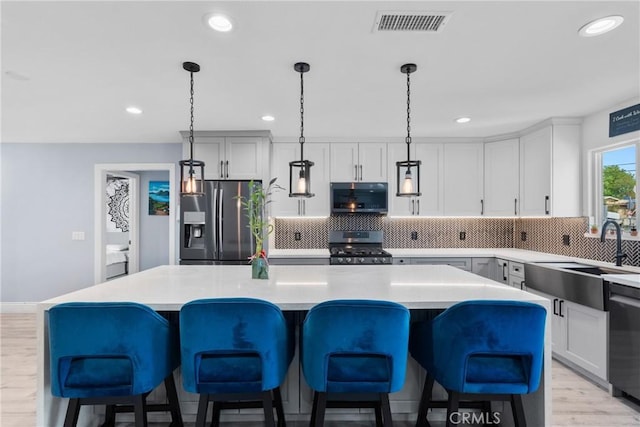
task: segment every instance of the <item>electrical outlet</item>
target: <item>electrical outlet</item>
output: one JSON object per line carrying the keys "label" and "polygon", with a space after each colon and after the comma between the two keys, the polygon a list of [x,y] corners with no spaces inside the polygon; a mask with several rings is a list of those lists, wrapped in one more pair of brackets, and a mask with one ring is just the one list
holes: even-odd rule
{"label": "electrical outlet", "polygon": [[526,241],[527,239],[527,232],[523,231],[521,233],[521,241]]}
{"label": "electrical outlet", "polygon": [[418,232],[416,231],[412,231],[411,234],[411,240],[418,240]]}
{"label": "electrical outlet", "polygon": [[459,239],[461,240],[465,240],[466,238],[466,233],[465,231],[461,231],[459,234]]}
{"label": "electrical outlet", "polygon": [[295,241],[300,241],[301,239],[301,232],[296,232],[295,231],[294,236]]}
{"label": "electrical outlet", "polygon": [[563,243],[564,245],[569,246],[570,244],[570,236],[566,234],[565,233],[562,237]]}

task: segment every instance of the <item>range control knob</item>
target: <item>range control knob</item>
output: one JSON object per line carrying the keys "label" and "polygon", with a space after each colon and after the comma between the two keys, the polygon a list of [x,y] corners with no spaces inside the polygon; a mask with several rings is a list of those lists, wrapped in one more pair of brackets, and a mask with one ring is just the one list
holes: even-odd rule
{"label": "range control knob", "polygon": [[374,257],[373,259],[372,257],[372,264],[374,264],[378,262],[378,258]]}
{"label": "range control knob", "polygon": [[386,263],[387,261],[387,259],[385,258],[380,258],[380,262],[382,263]]}
{"label": "range control knob", "polygon": [[339,258],[338,257],[337,262],[341,264],[344,263],[344,259],[343,258]]}
{"label": "range control knob", "polygon": [[346,262],[349,263],[353,262],[352,261],[352,258],[346,258]]}
{"label": "range control knob", "polygon": [[365,259],[363,258],[359,258],[359,263],[364,263],[365,261]]}

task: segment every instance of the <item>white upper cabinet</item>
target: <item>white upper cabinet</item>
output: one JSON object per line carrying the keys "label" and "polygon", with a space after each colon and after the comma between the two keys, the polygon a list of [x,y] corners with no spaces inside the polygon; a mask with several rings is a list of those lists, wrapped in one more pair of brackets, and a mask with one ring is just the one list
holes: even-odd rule
{"label": "white upper cabinet", "polygon": [[284,189],[276,191],[272,194],[271,216],[329,216],[329,174],[330,168],[329,157],[329,143],[304,143],[304,158],[315,163],[311,168],[311,191],[316,196],[308,198],[289,197],[289,162],[300,159],[300,143],[273,143],[272,156],[271,176],[277,178],[276,183]]}
{"label": "white upper cabinet", "polygon": [[417,143],[416,146],[415,160],[421,160],[420,175],[420,189],[422,194],[417,201],[417,215],[426,216],[431,216],[442,215],[444,211],[444,157],[443,144]]}
{"label": "white upper cabinet", "polygon": [[484,143],[484,216],[515,216],[519,214],[519,140],[517,138],[501,141]]}
{"label": "white upper cabinet", "polygon": [[420,175],[420,186],[421,196],[411,197],[396,197],[397,187],[397,171],[396,162],[407,160],[407,148],[406,143],[388,143],[389,215],[404,216],[408,215],[421,216],[433,216],[442,215],[443,209],[443,144],[415,143],[410,144],[411,160],[421,160]]}
{"label": "white upper cabinet", "polygon": [[477,216],[484,214],[483,187],[483,143],[446,143],[444,147],[444,215],[451,216]]}
{"label": "white upper cabinet", "polygon": [[[241,132],[236,132],[232,135],[228,136],[220,132],[199,131],[194,134],[194,146],[193,159],[205,161],[205,179],[218,180],[232,179],[236,180],[266,179],[265,173],[268,169],[268,146],[270,139],[266,132],[255,132],[256,136],[251,135],[243,136]],[[185,159],[189,158],[188,132],[181,132],[184,139],[183,148],[183,155]]]}
{"label": "white upper cabinet", "polygon": [[553,216],[557,217],[580,216],[581,210],[580,128],[579,124],[553,124],[520,137],[520,216]]}
{"label": "white upper cabinet", "polygon": [[338,142],[330,144],[331,168],[331,182],[352,182],[356,181],[373,182],[387,182],[387,143],[342,143]]}

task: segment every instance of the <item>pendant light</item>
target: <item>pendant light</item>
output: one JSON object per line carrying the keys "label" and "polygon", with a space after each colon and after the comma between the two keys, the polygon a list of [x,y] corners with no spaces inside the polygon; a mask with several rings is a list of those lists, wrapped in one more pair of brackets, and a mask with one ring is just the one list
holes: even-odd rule
{"label": "pendant light", "polygon": [[304,154],[303,149],[305,140],[304,135],[304,88],[303,75],[310,70],[309,63],[299,62],[294,65],[294,70],[300,73],[300,135],[299,139],[300,147],[300,161],[293,161],[289,163],[289,180],[290,190],[289,197],[312,197],[315,195],[311,191],[311,180],[310,176],[311,168],[315,163],[304,159]]}
{"label": "pendant light", "polygon": [[189,136],[190,156],[188,160],[183,160],[179,162],[180,166],[181,184],[181,195],[200,195],[204,194],[204,170],[205,162],[193,159],[194,131],[193,132],[194,112],[194,84],[193,73],[200,72],[200,66],[192,62],[183,62],[183,69],[190,73],[190,121]]}
{"label": "pendant light", "polygon": [[405,139],[407,146],[407,161],[396,161],[397,171],[397,189],[396,196],[403,196],[408,197],[421,195],[420,188],[420,169],[421,161],[417,160],[410,160],[410,146],[411,142],[410,129],[410,74],[416,71],[417,67],[416,64],[405,64],[400,67],[401,72],[407,74],[407,136]]}

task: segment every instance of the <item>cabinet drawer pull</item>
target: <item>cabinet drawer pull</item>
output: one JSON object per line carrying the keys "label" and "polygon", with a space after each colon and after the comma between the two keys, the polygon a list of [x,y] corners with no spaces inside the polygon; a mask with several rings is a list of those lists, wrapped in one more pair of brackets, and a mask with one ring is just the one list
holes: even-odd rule
{"label": "cabinet drawer pull", "polygon": [[558,298],[554,298],[553,303],[553,311],[554,315],[558,315],[557,308],[557,306]]}
{"label": "cabinet drawer pull", "polygon": [[548,196],[545,196],[545,214],[548,215],[550,214],[549,204],[550,196],[546,195]]}
{"label": "cabinet drawer pull", "polygon": [[566,317],[563,314],[563,306],[564,300],[559,300],[559,316],[562,317]]}

